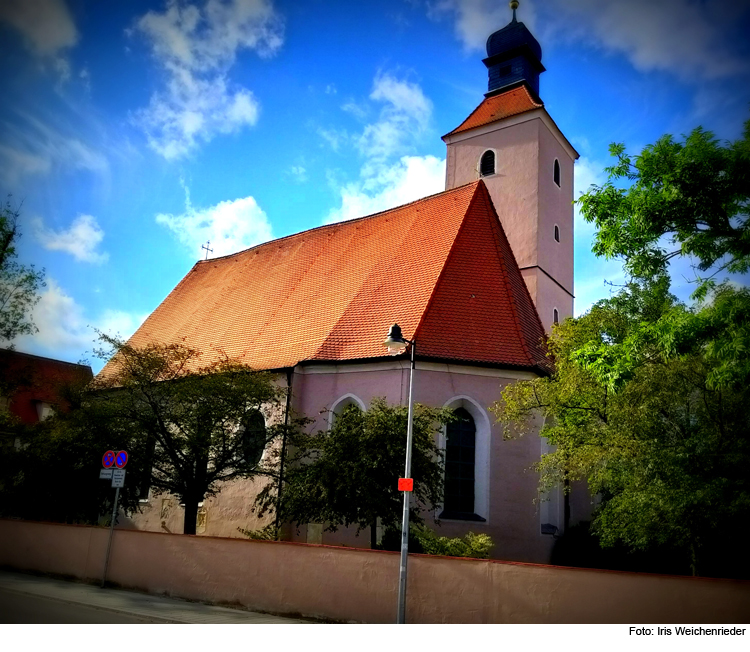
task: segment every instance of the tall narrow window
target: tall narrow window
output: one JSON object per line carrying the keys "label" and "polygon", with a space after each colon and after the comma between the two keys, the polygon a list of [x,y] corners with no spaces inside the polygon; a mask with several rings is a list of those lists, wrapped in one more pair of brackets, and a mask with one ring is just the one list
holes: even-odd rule
{"label": "tall narrow window", "polygon": [[554,164],[554,170],[553,175],[555,184],[559,186],[560,188],[560,167],[559,163],[557,159],[555,159]]}
{"label": "tall narrow window", "polygon": [[243,420],[241,427],[241,439],[242,452],[245,463],[251,466],[257,465],[261,458],[266,444],[266,430],[265,421],[262,415],[259,411],[255,410],[246,415]]}
{"label": "tall narrow window", "polygon": [[495,153],[491,150],[487,150],[482,156],[480,160],[480,176],[486,176],[495,174]]}
{"label": "tall narrow window", "polygon": [[474,516],[475,453],[476,435],[476,427],[473,419],[465,408],[459,408],[454,411],[458,419],[447,426],[447,439],[446,444],[444,510],[442,517],[460,519]]}
{"label": "tall narrow window", "polygon": [[553,309],[553,320],[554,324],[558,324],[559,322],[559,316],[557,308]]}
{"label": "tall narrow window", "polygon": [[560,242],[560,237],[559,228],[556,224],[554,227],[554,238],[556,242]]}

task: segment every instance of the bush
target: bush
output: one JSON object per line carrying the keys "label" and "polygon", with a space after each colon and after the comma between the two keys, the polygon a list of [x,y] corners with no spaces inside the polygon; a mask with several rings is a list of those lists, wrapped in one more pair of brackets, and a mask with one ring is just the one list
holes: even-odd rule
{"label": "bush", "polygon": [[249,530],[239,527],[236,529],[242,534],[249,539],[260,540],[277,540],[278,534],[274,522],[262,528],[255,530]]}
{"label": "bush", "polygon": [[[414,553],[482,559],[487,559],[494,543],[489,535],[470,532],[462,537],[451,538],[438,535],[427,527],[416,525],[411,525],[409,535],[409,551]],[[387,529],[383,536],[380,549],[396,551],[400,550],[401,534],[399,530]]]}

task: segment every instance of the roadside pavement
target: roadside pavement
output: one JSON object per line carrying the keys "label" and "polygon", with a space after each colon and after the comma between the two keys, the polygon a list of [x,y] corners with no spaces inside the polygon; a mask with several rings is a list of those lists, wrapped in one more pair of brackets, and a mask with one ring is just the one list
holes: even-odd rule
{"label": "roadside pavement", "polygon": [[[134,622],[196,624],[302,624],[308,621],[209,605],[174,598],[150,595],[122,589],[108,588],[103,589],[93,585],[66,581],[9,571],[0,571],[0,622],[6,623],[13,622],[3,617],[2,612],[9,614],[17,612],[2,608],[3,601],[10,605],[17,595],[17,604],[28,603],[31,597],[37,598],[35,616],[39,618],[33,622],[45,623],[44,606],[56,619],[61,617],[61,603],[83,606],[74,622],[84,622],[91,617],[93,622],[106,622],[110,613],[113,623],[118,622],[118,614],[128,614]],[[98,611],[93,621],[91,608]]]}

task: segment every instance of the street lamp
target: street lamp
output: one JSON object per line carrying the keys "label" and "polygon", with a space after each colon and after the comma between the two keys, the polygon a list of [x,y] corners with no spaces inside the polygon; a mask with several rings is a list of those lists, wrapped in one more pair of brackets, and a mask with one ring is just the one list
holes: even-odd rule
{"label": "street lamp", "polygon": [[[413,486],[407,486],[411,473],[412,444],[413,434],[413,384],[414,377],[416,341],[405,339],[398,324],[394,324],[390,329],[384,344],[388,348],[390,355],[398,355],[404,352],[410,344],[411,364],[409,391],[407,437],[405,470],[403,491],[404,495],[401,542],[401,548],[399,578],[399,588],[397,624],[405,624],[406,587],[408,551],[409,516],[410,493]],[[399,485],[403,485],[400,480]]]}

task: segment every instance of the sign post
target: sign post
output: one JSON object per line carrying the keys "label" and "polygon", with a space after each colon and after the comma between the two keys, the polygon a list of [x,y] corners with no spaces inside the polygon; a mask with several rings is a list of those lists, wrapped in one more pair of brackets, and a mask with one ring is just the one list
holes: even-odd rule
{"label": "sign post", "polygon": [[[103,574],[101,585],[103,589],[105,585],[112,543],[113,533],[118,508],[120,488],[124,487],[125,473],[124,467],[127,463],[128,459],[128,455],[126,451],[107,451],[104,455],[102,460],[103,468],[100,472],[100,479],[112,479],[112,487],[116,489],[109,534]],[[113,469],[114,466],[118,467]]]}

